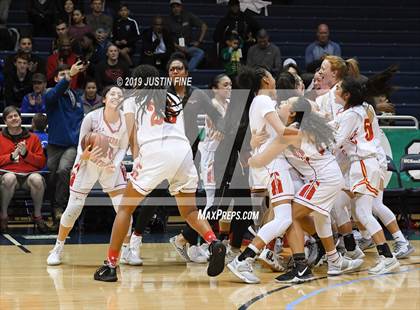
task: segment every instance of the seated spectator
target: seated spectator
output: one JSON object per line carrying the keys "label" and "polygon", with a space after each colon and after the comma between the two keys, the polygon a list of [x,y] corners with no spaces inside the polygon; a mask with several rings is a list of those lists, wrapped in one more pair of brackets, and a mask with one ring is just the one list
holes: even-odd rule
{"label": "seated spectator", "polygon": [[171,54],[175,51],[175,47],[170,34],[166,28],[162,17],[158,16],[153,18],[153,23],[152,27],[147,30],[143,33],[142,40],[142,53],[141,59],[143,64],[148,64],[154,66],[160,70],[161,72],[166,71],[166,65],[169,58]]}
{"label": "seated spectator", "polygon": [[112,44],[110,40],[109,39],[109,31],[106,30],[102,28],[100,28],[96,30],[95,35],[97,43],[97,50],[98,62],[101,62],[105,60],[108,47]]}
{"label": "seated spectator", "polygon": [[[45,154],[48,143],[48,134],[46,130],[48,124],[47,117],[45,114],[41,113],[37,113],[33,116],[32,121],[32,123],[31,128],[33,133],[36,134],[39,140],[44,151]],[[45,164],[45,169],[46,167],[46,162]]]}
{"label": "seated spectator", "polygon": [[306,47],[305,54],[305,63],[307,71],[314,73],[317,68],[320,67],[321,62],[324,55],[330,55],[341,56],[341,49],[339,44],[330,40],[329,37],[329,29],[328,25],[324,24],[319,24],[317,30],[317,40],[312,43]]}
{"label": "seated spectator", "polygon": [[39,73],[35,73],[32,77],[33,92],[30,93],[24,96],[21,107],[21,113],[46,113],[45,100],[45,96],[47,83],[45,75]]}
{"label": "seated spectator", "polygon": [[75,4],[73,0],[65,0],[63,5],[57,5],[58,11],[58,20],[60,20],[64,22],[68,25],[71,25],[72,23],[73,13],[75,6]]}
{"label": "seated spectator", "polygon": [[15,69],[9,74],[5,76],[5,86],[4,97],[6,106],[13,105],[17,107],[20,107],[24,96],[32,91],[32,74],[29,70],[29,57],[27,53],[19,52],[15,57]]}
{"label": "seated spectator", "polygon": [[8,207],[12,199],[16,189],[22,188],[30,191],[34,206],[34,210],[33,219],[38,229],[42,232],[48,232],[49,228],[42,219],[41,211],[45,187],[45,182],[43,177],[37,172],[45,166],[46,160],[41,144],[37,136],[21,126],[22,122],[19,109],[13,106],[5,107],[3,114],[3,118],[6,125],[0,136],[0,160],[1,182],[0,181],[1,204],[0,229],[2,233],[6,232],[8,228]]}
{"label": "seated spectator", "polygon": [[213,39],[218,45],[218,52],[226,46],[226,41],[228,37],[232,32],[238,34],[240,39],[243,46],[243,55],[245,60],[246,58],[248,49],[255,44],[256,40],[257,33],[260,28],[258,23],[251,15],[246,12],[241,12],[240,8],[240,4],[239,0],[230,0],[228,3],[228,12],[223,18],[219,20],[216,26],[215,30],[213,34]]}
{"label": "seated spectator", "polygon": [[[33,43],[31,37],[26,35],[22,35],[19,40],[19,47],[18,52],[26,53],[29,57],[28,63],[29,67],[28,66],[29,71],[33,73],[38,72],[45,74],[46,70],[46,63],[44,59],[33,53]],[[4,69],[7,74],[11,72],[16,69],[14,64],[15,60],[16,53],[7,57],[5,61],[5,67]]]}
{"label": "seated spectator", "polygon": [[74,9],[72,19],[73,23],[69,28],[68,33],[70,37],[74,40],[78,40],[82,38],[85,33],[90,33],[92,32],[92,28],[84,22],[85,18],[83,13],[81,9]]}
{"label": "seated spectator", "polygon": [[269,36],[266,30],[262,29],[257,32],[257,44],[251,47],[248,52],[247,59],[247,65],[253,67],[263,67],[270,71],[274,75],[278,75],[282,68],[281,57],[280,49],[274,44],[269,41]]}
{"label": "seated spectator", "polygon": [[28,1],[28,5],[29,3],[28,12],[29,21],[33,26],[34,36],[51,36],[53,32],[52,26],[54,21],[55,11],[56,7],[55,6],[55,0],[32,0]]}
{"label": "seated spectator", "polygon": [[58,51],[58,42],[61,37],[69,37],[68,30],[69,30],[68,25],[70,25],[66,22],[62,20],[58,20],[55,26],[56,36],[52,44],[52,51],[53,53]]}
{"label": "seated spectator", "polygon": [[84,93],[82,94],[81,99],[83,104],[84,114],[88,113],[92,110],[102,106],[102,98],[97,92],[97,88],[96,81],[93,79],[87,81],[84,89]]}
{"label": "seated spectator", "polygon": [[128,65],[119,57],[119,50],[117,46],[111,44],[107,50],[107,59],[98,65],[95,70],[95,79],[97,82],[98,89],[101,90],[105,87],[111,85],[116,85],[118,77],[124,79],[130,74]]}
{"label": "seated spectator", "polygon": [[95,31],[100,28],[102,28],[109,32],[112,30],[113,23],[113,19],[109,16],[104,14],[103,11],[103,1],[101,0],[91,0],[91,4],[92,14],[90,14],[86,16],[86,21],[89,26]]}
{"label": "seated spectator", "polygon": [[127,5],[121,5],[119,11],[118,10],[119,19],[114,22],[113,29],[113,42],[119,49],[120,54],[126,61],[130,66],[134,66],[131,58],[135,51],[135,45],[140,37],[140,33],[139,28],[137,22],[133,19],[129,17],[130,12]]}
{"label": "seated spectator", "polygon": [[228,38],[226,42],[226,46],[221,51],[221,58],[222,58],[226,74],[230,77],[231,80],[235,80],[235,76],[238,74],[239,68],[241,64],[242,54],[240,47],[240,43],[239,36],[235,34],[231,34]]}
{"label": "seated spectator", "polygon": [[[202,20],[195,15],[187,11],[183,10],[182,0],[170,0],[171,12],[167,20],[167,28],[171,33],[176,50],[188,56],[189,60],[188,66],[190,72],[195,70],[204,58],[204,51],[199,47],[203,41],[208,27]],[[200,29],[200,33],[197,40],[193,42],[192,33],[194,27]]]}
{"label": "seated spectator", "polygon": [[[54,81],[55,75],[57,69],[60,64],[66,64],[70,66],[74,64],[77,59],[77,55],[72,51],[70,37],[60,37],[58,43],[58,51],[49,56],[47,60],[47,81],[49,86],[54,85]],[[72,79],[71,84],[71,88],[76,89],[78,85],[77,79]]]}

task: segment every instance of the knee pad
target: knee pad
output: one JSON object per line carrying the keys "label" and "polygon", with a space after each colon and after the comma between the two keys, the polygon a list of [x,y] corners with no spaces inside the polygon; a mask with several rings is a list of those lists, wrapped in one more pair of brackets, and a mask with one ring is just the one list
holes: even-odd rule
{"label": "knee pad", "polygon": [[82,194],[71,192],[70,194],[68,203],[66,208],[61,218],[60,223],[62,225],[65,227],[73,227],[76,220],[77,220],[81,213],[87,196],[86,194]]}
{"label": "knee pad", "polygon": [[373,197],[368,195],[360,195],[355,198],[355,213],[358,221],[365,227],[369,234],[373,235],[382,229],[379,223],[374,217],[372,213],[372,207]]}
{"label": "knee pad", "polygon": [[266,224],[259,230],[258,235],[264,242],[266,245],[274,239],[274,238],[283,236],[286,231],[292,223],[291,204],[282,204],[274,208],[274,219]]}
{"label": "knee pad", "polygon": [[319,238],[327,238],[332,236],[333,235],[332,231],[331,222],[331,218],[329,215],[327,216],[317,212],[313,212],[313,216],[314,220],[315,228]]}
{"label": "knee pad", "polygon": [[255,193],[251,193],[251,196],[252,208],[254,212],[258,212],[258,218],[254,220],[254,225],[258,227],[262,225],[263,216],[265,212],[266,212],[268,208],[266,204],[266,200],[267,194],[266,192],[253,192]]}
{"label": "knee pad", "polygon": [[379,218],[382,223],[386,226],[390,224],[392,222],[396,220],[396,218],[394,214],[387,206],[383,204],[382,199],[383,192],[382,195],[377,196],[379,197],[374,198],[373,203],[372,213]]}

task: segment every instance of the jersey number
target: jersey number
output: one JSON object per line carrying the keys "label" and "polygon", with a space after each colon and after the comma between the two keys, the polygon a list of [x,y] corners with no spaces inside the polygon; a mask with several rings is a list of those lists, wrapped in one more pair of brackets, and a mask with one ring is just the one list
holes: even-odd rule
{"label": "jersey number", "polygon": [[275,172],[271,174],[271,187],[272,195],[275,196],[281,194],[283,191],[282,183],[278,172]]}
{"label": "jersey number", "polygon": [[368,118],[367,117],[364,121],[365,138],[367,141],[371,141],[374,137],[373,129],[371,124]]}

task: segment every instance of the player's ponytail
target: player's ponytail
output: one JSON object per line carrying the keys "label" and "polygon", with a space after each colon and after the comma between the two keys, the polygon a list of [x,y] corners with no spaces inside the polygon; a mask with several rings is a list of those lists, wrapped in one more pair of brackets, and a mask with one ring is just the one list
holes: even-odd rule
{"label": "player's ponytail", "polygon": [[353,58],[352,58],[345,60],[345,61],[347,68],[347,75],[352,77],[355,78],[359,78],[360,74],[359,64],[357,60]]}

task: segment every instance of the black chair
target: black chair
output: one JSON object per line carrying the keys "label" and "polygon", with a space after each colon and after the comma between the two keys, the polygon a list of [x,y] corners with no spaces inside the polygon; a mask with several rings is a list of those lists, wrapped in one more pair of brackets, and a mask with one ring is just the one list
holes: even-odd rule
{"label": "black chair", "polygon": [[[415,187],[407,188],[405,194],[403,198],[404,202],[405,210],[406,211],[408,220],[410,219],[412,213],[420,213],[420,181],[418,181],[419,187]],[[408,173],[408,171],[420,171],[420,154],[407,154],[402,156],[400,160],[400,174],[404,173]]]}

